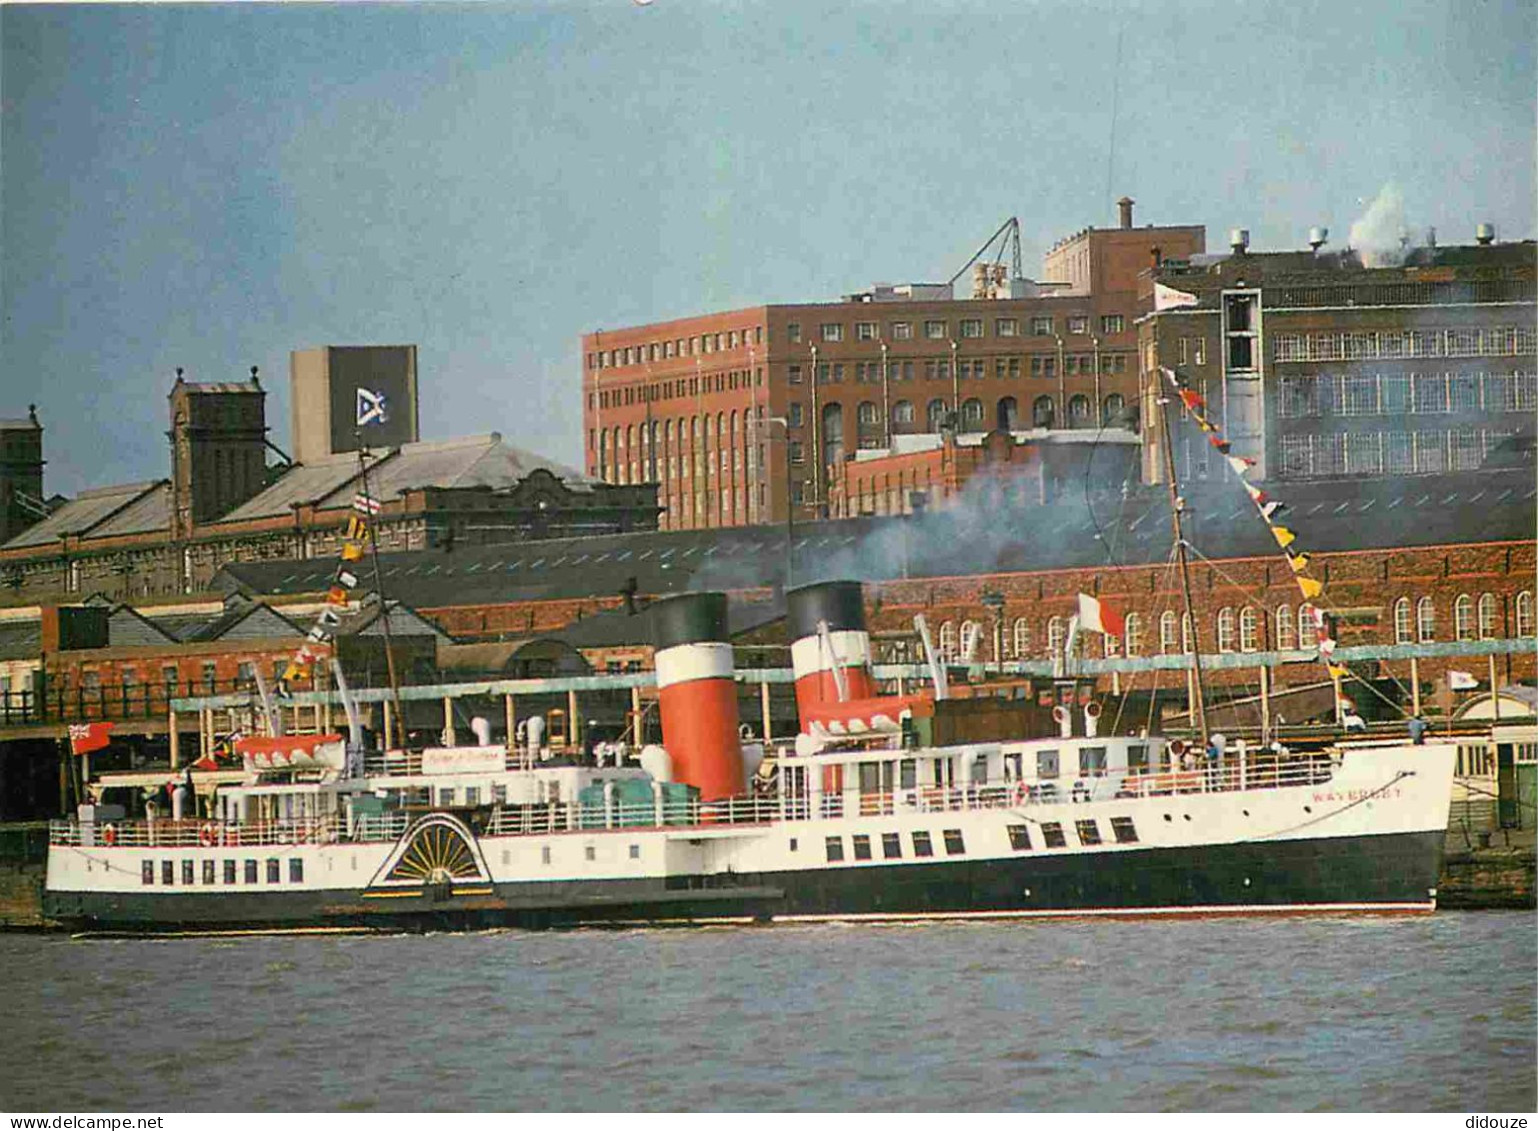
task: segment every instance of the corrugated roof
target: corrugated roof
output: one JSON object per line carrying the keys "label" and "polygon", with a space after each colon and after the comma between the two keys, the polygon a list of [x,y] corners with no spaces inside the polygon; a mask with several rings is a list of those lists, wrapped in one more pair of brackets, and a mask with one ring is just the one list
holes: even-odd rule
{"label": "corrugated roof", "polygon": [[[499,434],[490,434],[452,440],[412,443],[390,451],[369,466],[370,494],[383,503],[399,498],[402,492],[411,488],[481,486],[495,488],[510,487],[537,468],[546,468],[572,486],[585,486],[589,481],[580,472],[504,443]],[[314,503],[323,508],[346,508],[360,488],[358,460],[355,453],[342,453],[297,466],[270,487],[225,516],[223,522],[287,515],[295,504]]]}
{"label": "corrugated roof", "polygon": [[[920,518],[862,518],[795,527],[795,578],[799,583],[838,576],[872,580],[1156,563],[1169,558],[1171,535],[1167,492],[1162,488],[1138,488],[1127,493],[1066,490],[1063,498],[1048,505],[1017,505],[1008,496],[967,509],[942,507]],[[785,528],[748,527],[719,530],[627,534],[380,555],[383,584],[390,599],[423,608],[616,594],[634,576],[640,593],[661,594],[697,589],[769,588],[784,579]],[[1300,546],[1316,552],[1523,540],[1532,538],[1535,492],[1530,473],[1501,471],[1389,480],[1267,485],[1269,492],[1292,508],[1280,519],[1297,531]],[[1213,559],[1275,556],[1277,545],[1236,482],[1195,483],[1185,491],[1187,540]],[[334,560],[229,563],[220,581],[255,595],[319,593],[331,583]]]}
{"label": "corrugated roof", "polygon": [[171,488],[169,482],[165,482],[89,531],[92,537],[106,537],[169,530],[171,519]]}
{"label": "corrugated roof", "polygon": [[52,514],[5,543],[3,548],[17,548],[41,545],[58,540],[67,535],[85,533],[164,485],[164,481],[147,482],[103,487],[83,491],[74,499],[67,502]]}

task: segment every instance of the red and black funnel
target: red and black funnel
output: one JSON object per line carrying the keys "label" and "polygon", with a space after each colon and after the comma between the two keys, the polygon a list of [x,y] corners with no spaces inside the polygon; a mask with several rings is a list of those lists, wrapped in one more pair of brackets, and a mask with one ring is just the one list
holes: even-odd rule
{"label": "red and black funnel", "polygon": [[647,611],[651,618],[664,745],[672,760],[674,779],[699,789],[703,800],[717,800],[743,793],[744,781],[733,658],[727,627],[727,598],[722,593],[699,593],[667,598],[653,603]]}

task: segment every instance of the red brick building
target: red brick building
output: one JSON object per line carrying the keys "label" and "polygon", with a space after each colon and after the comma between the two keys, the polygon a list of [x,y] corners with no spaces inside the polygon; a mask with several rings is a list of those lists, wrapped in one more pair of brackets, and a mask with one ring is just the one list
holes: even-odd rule
{"label": "red brick building", "polygon": [[1201,226],[1133,228],[1128,200],[1117,231],[1086,230],[1059,244],[1046,258],[1048,281],[1009,280],[977,287],[978,297],[956,300],[949,285],[880,286],[833,303],[764,306],[585,334],[582,339],[586,473],[611,483],[657,482],[665,529],[717,528],[784,521],[788,497],[799,520],[827,516],[836,469],[858,450],[890,448],[895,436],[937,431],[945,423],[965,432],[1023,428],[1094,428],[1137,407],[1137,275],[1155,254],[1192,255],[1205,249]]}

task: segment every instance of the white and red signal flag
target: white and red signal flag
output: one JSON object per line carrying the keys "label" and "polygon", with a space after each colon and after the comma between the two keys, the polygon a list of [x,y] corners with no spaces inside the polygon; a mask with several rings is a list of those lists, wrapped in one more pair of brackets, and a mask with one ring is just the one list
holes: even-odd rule
{"label": "white and red signal flag", "polygon": [[1088,594],[1080,593],[1078,597],[1078,618],[1081,629],[1118,637],[1125,635],[1125,617],[1105,603]]}
{"label": "white and red signal flag", "polygon": [[83,724],[72,724],[67,727],[72,753],[82,755],[107,747],[110,743],[109,735],[115,724],[111,722],[98,722]]}

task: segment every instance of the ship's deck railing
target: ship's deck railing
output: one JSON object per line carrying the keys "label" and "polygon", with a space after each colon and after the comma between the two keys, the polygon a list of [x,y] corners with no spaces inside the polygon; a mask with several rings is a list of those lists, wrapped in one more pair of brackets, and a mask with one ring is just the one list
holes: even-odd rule
{"label": "ship's deck railing", "polygon": [[[1193,768],[1028,782],[994,782],[968,786],[907,788],[878,792],[795,793],[777,797],[736,798],[717,802],[662,798],[641,802],[619,801],[596,805],[557,802],[460,813],[480,836],[512,836],[657,827],[706,830],[787,820],[1002,809],[1098,800],[1262,790],[1325,782],[1333,775],[1333,763],[1326,755],[1296,758],[1227,760]],[[50,845],[108,847],[258,847],[351,842],[393,842],[405,833],[419,813],[399,810],[375,815],[355,815],[350,824],[340,815],[306,820],[225,822],[202,820],[169,820],[90,823],[55,821],[50,824]]]}

